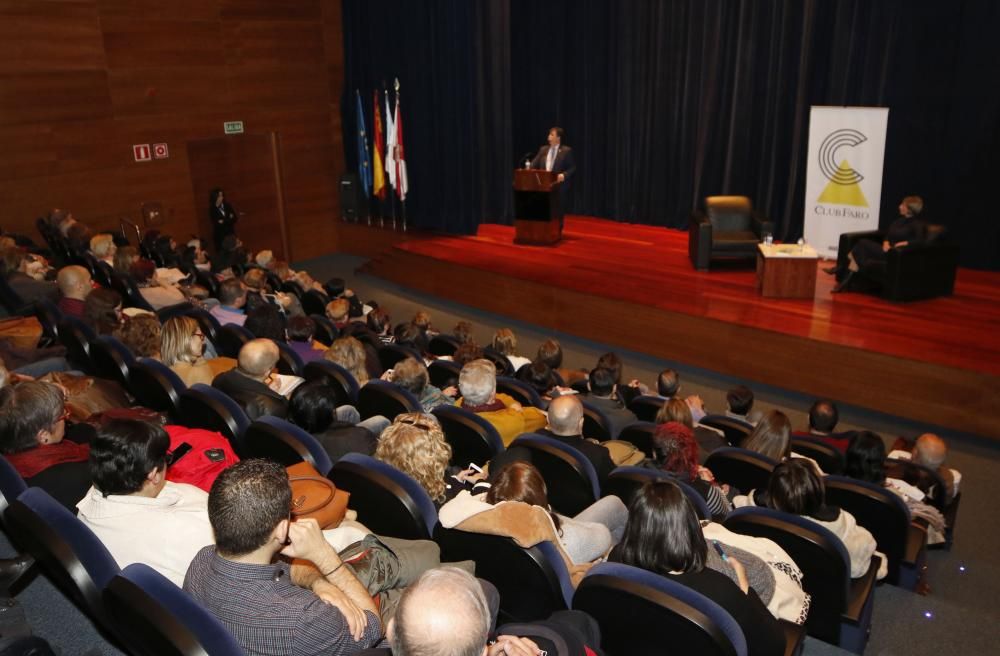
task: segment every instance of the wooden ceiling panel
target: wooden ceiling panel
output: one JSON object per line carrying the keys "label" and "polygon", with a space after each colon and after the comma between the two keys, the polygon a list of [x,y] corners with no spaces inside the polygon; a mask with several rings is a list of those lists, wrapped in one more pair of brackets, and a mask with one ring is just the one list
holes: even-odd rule
{"label": "wooden ceiling panel", "polygon": [[100,23],[95,2],[40,2],[36,0],[5,0],[0,3],[0,74],[22,74],[35,71],[103,69],[105,63]]}

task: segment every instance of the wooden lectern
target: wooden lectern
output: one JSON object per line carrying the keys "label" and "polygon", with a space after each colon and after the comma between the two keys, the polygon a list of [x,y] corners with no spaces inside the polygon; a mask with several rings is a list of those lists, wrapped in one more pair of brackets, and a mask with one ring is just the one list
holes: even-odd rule
{"label": "wooden lectern", "polygon": [[515,169],[513,181],[515,218],[515,244],[550,245],[557,243],[561,238],[562,214],[560,184],[557,179],[557,174],[541,169]]}

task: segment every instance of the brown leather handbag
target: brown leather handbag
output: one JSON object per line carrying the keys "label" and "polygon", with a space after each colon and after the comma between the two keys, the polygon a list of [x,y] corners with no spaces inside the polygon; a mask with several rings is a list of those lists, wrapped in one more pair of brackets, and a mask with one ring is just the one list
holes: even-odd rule
{"label": "brown leather handbag", "polygon": [[292,489],[292,514],[295,519],[314,518],[322,529],[333,528],[339,525],[346,515],[350,493],[337,488],[332,481],[321,475],[310,463],[304,461],[286,468]]}

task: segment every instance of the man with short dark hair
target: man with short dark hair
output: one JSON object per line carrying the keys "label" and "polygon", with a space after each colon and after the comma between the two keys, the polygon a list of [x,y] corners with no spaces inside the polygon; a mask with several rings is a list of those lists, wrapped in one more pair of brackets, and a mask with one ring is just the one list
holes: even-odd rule
{"label": "man with short dark hair", "polygon": [[624,427],[637,421],[636,415],[626,407],[616,394],[617,388],[615,373],[610,369],[599,367],[591,371],[588,382],[589,393],[585,399],[588,403],[602,412],[609,422],[610,439],[616,439]]}
{"label": "man with short dark hair", "polygon": [[811,406],[809,412],[809,427],[807,432],[796,431],[793,435],[801,437],[811,437],[819,440],[846,454],[847,449],[853,432],[841,433],[835,433],[834,430],[839,420],[839,412],[836,404],[832,401],[824,399],[818,399]]}
{"label": "man with short dark hair", "polygon": [[300,357],[304,364],[323,359],[325,353],[325,349],[316,348],[313,341],[316,328],[314,320],[306,316],[292,316],[288,321],[286,328],[288,346]]}
{"label": "man with short dark hair", "polygon": [[247,288],[239,278],[231,278],[222,282],[219,286],[218,298],[221,304],[210,309],[210,313],[218,320],[221,325],[234,324],[241,326],[245,324],[246,318],[245,307],[247,299]]}
{"label": "man with short dark hair", "polygon": [[[382,634],[378,611],[368,591],[325,539],[314,519],[290,521],[291,491],[286,470],[276,463],[260,460],[243,460],[224,471],[213,484],[208,501],[208,512],[217,545],[203,548],[193,559],[184,581],[184,589],[223,623],[249,654],[336,655],[355,653],[378,642]],[[293,578],[293,570],[278,555],[312,562],[321,579],[335,589],[325,600],[303,586],[307,581]]]}
{"label": "man with short dark hair", "polygon": [[743,422],[750,429],[755,428],[756,420],[750,416],[754,401],[754,395],[751,389],[744,385],[739,385],[729,390],[726,395],[728,406],[726,413],[727,417]]}

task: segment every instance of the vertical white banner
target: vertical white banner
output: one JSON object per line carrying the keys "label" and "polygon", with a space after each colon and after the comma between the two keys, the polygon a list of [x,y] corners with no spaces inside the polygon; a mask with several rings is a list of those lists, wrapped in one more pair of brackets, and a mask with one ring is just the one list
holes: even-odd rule
{"label": "vertical white banner", "polygon": [[805,200],[804,237],[823,258],[836,258],[840,233],[877,229],[878,225],[888,113],[888,108],[842,107],[811,106]]}

